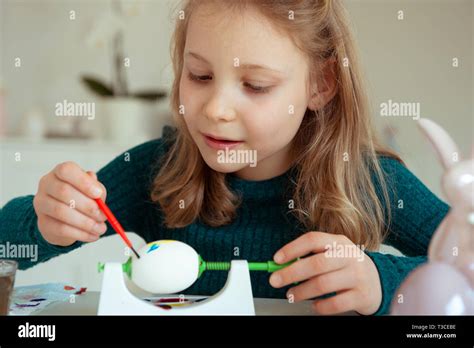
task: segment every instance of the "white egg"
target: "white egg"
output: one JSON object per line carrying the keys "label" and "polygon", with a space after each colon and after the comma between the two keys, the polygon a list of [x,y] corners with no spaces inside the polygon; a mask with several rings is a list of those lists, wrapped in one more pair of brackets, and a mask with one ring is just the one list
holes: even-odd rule
{"label": "white egg", "polygon": [[155,294],[173,294],[184,290],[193,284],[198,277],[199,271],[199,256],[195,250],[190,246],[180,241],[168,240],[153,241],[144,246],[138,251],[140,258],[133,257],[132,262],[131,277],[133,282],[142,289]]}

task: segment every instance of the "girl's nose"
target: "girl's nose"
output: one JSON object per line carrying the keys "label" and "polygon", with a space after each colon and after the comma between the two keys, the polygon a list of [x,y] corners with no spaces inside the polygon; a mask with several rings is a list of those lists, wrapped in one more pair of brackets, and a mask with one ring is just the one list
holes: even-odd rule
{"label": "girl's nose", "polygon": [[213,121],[226,121],[228,122],[234,120],[236,116],[236,113],[232,103],[232,98],[228,95],[222,92],[216,92],[211,98],[208,102],[205,108],[205,114],[207,118]]}

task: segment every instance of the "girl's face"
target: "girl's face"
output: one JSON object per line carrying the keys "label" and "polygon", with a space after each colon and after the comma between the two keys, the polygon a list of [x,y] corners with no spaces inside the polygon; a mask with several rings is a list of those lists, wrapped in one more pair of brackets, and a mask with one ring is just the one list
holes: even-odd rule
{"label": "girl's face", "polygon": [[[202,11],[206,5],[201,5],[190,19],[184,52],[184,63],[180,85],[180,102],[184,107],[184,119],[190,133],[206,163],[214,170],[225,173],[235,172],[239,177],[249,180],[264,180],[285,172],[293,164],[289,152],[291,142],[299,128],[308,105],[308,64],[304,57],[288,37],[274,30],[268,21],[256,12],[247,10],[245,16],[224,14],[209,15]],[[222,139],[241,141],[239,145],[228,148],[227,157],[225,149],[217,149],[208,143],[203,133]],[[251,161],[256,153],[256,165]]]}

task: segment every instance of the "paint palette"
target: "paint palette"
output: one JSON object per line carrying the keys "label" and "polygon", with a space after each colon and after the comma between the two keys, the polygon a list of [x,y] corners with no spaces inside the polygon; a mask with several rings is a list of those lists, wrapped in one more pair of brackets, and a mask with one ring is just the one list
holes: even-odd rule
{"label": "paint palette", "polygon": [[9,315],[31,315],[31,314],[42,310],[53,303],[71,301],[72,296],[81,295],[86,292],[87,289],[82,287],[75,287],[62,283],[46,283],[42,284],[15,287],[12,296]]}
{"label": "paint palette", "polygon": [[201,302],[207,299],[207,297],[197,296],[189,296],[181,295],[178,297],[149,297],[142,299],[156,306],[166,310],[171,310],[174,308],[181,307],[181,308],[197,303]]}

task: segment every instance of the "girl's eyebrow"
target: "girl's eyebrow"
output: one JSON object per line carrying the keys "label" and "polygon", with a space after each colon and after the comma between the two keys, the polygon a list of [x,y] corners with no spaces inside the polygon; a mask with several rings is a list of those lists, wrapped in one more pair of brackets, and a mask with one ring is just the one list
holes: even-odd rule
{"label": "girl's eyebrow", "polygon": [[[272,68],[268,66],[255,64],[245,63],[239,63],[239,68],[246,70],[267,70],[278,74],[283,76],[287,75],[282,71]],[[211,63],[203,57],[200,55],[194,52],[189,51],[185,53],[186,57],[188,55],[193,57],[206,63],[211,66]]]}

